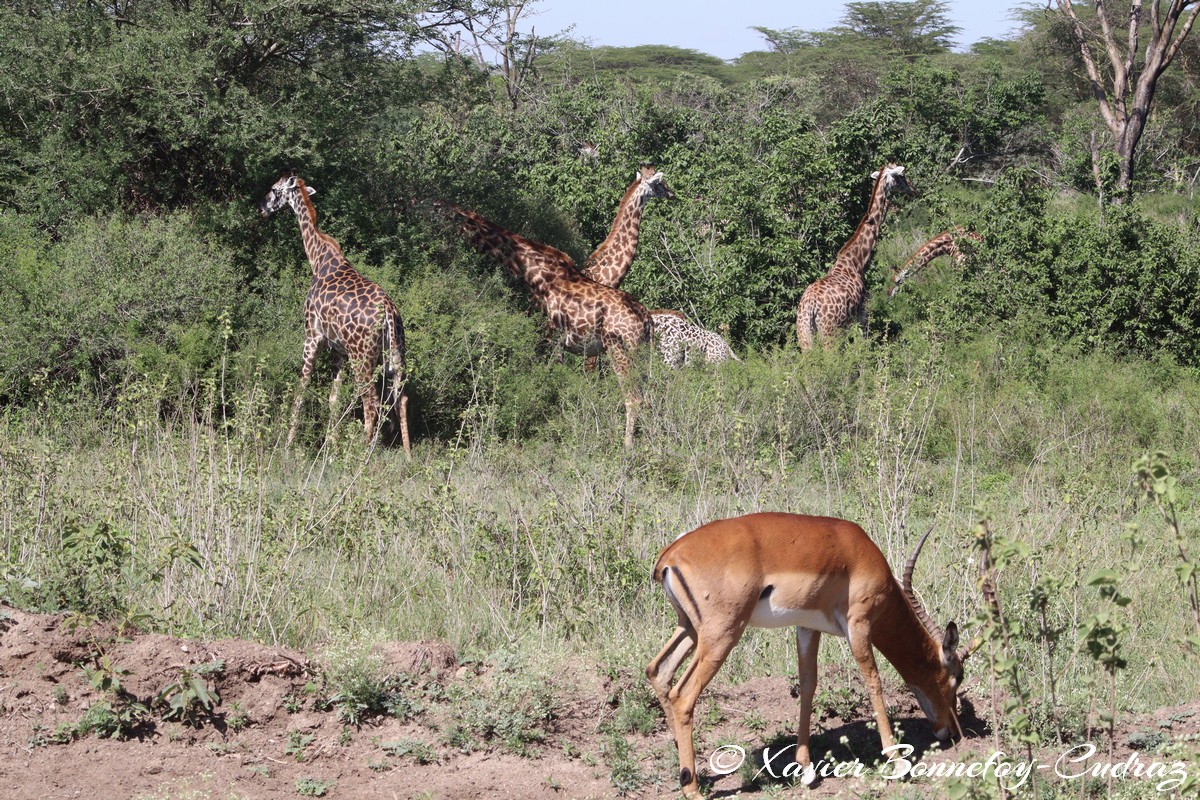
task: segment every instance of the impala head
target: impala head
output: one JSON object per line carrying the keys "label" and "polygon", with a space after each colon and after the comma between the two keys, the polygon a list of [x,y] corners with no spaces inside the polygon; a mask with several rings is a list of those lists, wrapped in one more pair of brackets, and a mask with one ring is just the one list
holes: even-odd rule
{"label": "impala head", "polygon": [[931,527],[922,538],[907,563],[903,575],[902,589],[914,612],[939,649],[940,669],[928,676],[923,686],[910,685],[927,718],[933,726],[936,738],[944,742],[953,735],[963,736],[957,717],[958,703],[957,691],[962,683],[964,671],[963,664],[972,652],[973,647],[958,649],[959,633],[955,621],[948,622],[944,631],[940,631],[912,590],[912,576],[916,561],[933,528]]}
{"label": "impala head", "polygon": [[284,173],[273,185],[258,205],[260,213],[263,217],[268,217],[286,205],[290,205],[293,209],[297,208],[301,190],[309,196],[315,194],[315,189],[307,185],[293,173]]}
{"label": "impala head", "polygon": [[[890,197],[899,192],[911,197],[916,195],[905,175],[905,166],[889,163],[882,169],[884,196]],[[881,171],[876,171],[871,174],[872,181],[880,179]]]}
{"label": "impala head", "polygon": [[641,165],[637,175],[641,182],[639,189],[650,199],[670,199],[674,198],[674,192],[667,186],[662,171],[657,171],[654,165],[646,163]]}

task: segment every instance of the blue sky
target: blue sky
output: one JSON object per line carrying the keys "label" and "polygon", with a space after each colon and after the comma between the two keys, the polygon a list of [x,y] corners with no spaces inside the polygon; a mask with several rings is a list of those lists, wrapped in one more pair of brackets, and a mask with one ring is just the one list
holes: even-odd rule
{"label": "blue sky", "polygon": [[[573,37],[590,41],[597,46],[631,46],[643,44],[663,44],[694,49],[731,60],[746,51],[766,49],[764,40],[751,26],[775,28],[797,27],[810,30],[824,29],[835,25],[843,14],[843,3],[812,0],[619,0],[541,0],[529,4],[528,11],[534,13],[521,27],[527,31],[531,26],[540,34],[555,34],[574,24]],[[986,37],[1003,38],[1015,27],[1010,15],[1020,0],[949,0],[950,18],[962,30],[958,38],[960,49]]]}

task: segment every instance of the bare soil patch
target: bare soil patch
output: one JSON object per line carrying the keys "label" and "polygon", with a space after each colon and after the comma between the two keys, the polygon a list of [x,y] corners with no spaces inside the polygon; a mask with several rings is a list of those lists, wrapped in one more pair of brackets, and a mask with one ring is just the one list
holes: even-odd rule
{"label": "bare soil patch", "polygon": [[[385,716],[348,726],[333,708],[314,700],[315,669],[305,653],[238,640],[196,641],[155,634],[120,633],[108,625],[73,628],[64,616],[32,614],[0,606],[0,795],[11,800],[166,798],[404,798],[615,798],[623,774],[631,797],[675,797],[675,745],[659,719],[648,734],[621,733],[629,746],[624,755],[614,750],[613,722],[620,698],[637,697],[642,679],[636,668],[615,676],[586,665],[560,677],[546,734],[522,756],[507,751],[499,738],[462,747],[447,734],[456,712],[454,687],[489,685],[487,665],[461,664],[445,642],[397,642],[379,646],[388,670],[419,677],[431,698],[424,711],[405,721]],[[792,743],[798,707],[786,677],[759,677],[737,686],[712,689],[700,706],[697,749],[702,758],[723,743],[739,743],[760,760],[763,743],[776,750]],[[119,669],[127,695],[146,705],[186,670],[221,667],[201,676],[222,701],[193,724],[165,720],[158,707],[125,739],[66,736],[92,706],[112,697],[89,681],[83,667],[96,668],[99,650]],[[1147,762],[1161,744],[1200,733],[1200,700],[1126,719],[1117,733],[1118,760],[1138,751]],[[968,711],[963,720],[973,733],[949,752],[936,752],[914,700],[901,690],[889,694],[895,718],[913,744],[931,760],[965,760],[994,750],[988,721]],[[878,753],[878,738],[868,724],[869,710],[845,697],[845,721],[828,707],[817,727],[814,755],[831,749],[837,758],[870,760]],[[827,779],[805,793],[814,796],[856,796],[873,789],[903,788],[875,780]],[[715,779],[709,791],[714,798],[757,790],[743,786],[745,771]],[[1038,757],[1052,763],[1057,754],[1047,750]],[[937,796],[939,783],[926,787]]]}

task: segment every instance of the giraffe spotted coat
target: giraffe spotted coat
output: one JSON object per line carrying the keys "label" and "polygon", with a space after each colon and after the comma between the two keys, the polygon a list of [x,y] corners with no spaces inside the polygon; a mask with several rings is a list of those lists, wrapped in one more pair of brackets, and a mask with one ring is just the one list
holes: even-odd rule
{"label": "giraffe spotted coat", "polygon": [[653,336],[664,363],[675,368],[691,363],[694,356],[702,356],[705,363],[713,364],[731,360],[740,361],[729,345],[720,334],[706,329],[692,322],[683,313],[673,310],[656,310],[651,312],[653,324]]}
{"label": "giraffe spotted coat", "polygon": [[977,242],[984,241],[980,235],[961,226],[958,226],[951,230],[944,231],[922,244],[903,266],[893,269],[888,292],[889,297],[893,297],[903,282],[923,268],[930,262],[944,255],[949,255],[956,264],[962,264],[964,255],[958,246],[958,240],[971,239]]}
{"label": "giraffe spotted coat", "polygon": [[851,237],[838,253],[834,265],[827,275],[815,281],[805,289],[797,308],[796,327],[798,341],[802,350],[812,349],[818,334],[826,342],[855,319],[866,334],[866,294],[865,273],[870,264],[881,227],[890,203],[890,196],[897,191],[912,195],[913,191],[904,175],[904,167],[889,163],[871,176],[875,181],[867,211]]}
{"label": "giraffe spotted coat", "polygon": [[662,172],[656,171],[653,164],[643,164],[634,180],[628,187],[618,207],[618,211],[608,236],[587,259],[583,271],[586,276],[605,286],[618,287],[627,273],[636,255],[640,232],[640,226],[645,207],[650,200],[659,198],[670,199],[675,195],[666,183]]}
{"label": "giraffe spotted coat", "polygon": [[337,241],[319,230],[311,197],[316,191],[295,175],[285,175],[278,180],[259,204],[260,213],[266,218],[287,205],[291,207],[298,221],[306,254],[314,276],[305,303],[305,336],[300,380],[293,406],[287,441],[289,447],[295,438],[305,392],[320,349],[328,347],[333,358],[334,378],[329,401],[332,414],[336,415],[344,360],[349,362],[358,394],[362,397],[364,425],[368,442],[374,438],[379,411],[379,401],[375,385],[375,370],[382,357],[389,407],[398,411],[402,445],[407,456],[411,453],[407,416],[407,395],[405,391],[405,344],[403,324],[394,304],[381,287],[354,269],[344,257]]}
{"label": "giraffe spotted coat", "polygon": [[607,353],[624,391],[626,411],[625,446],[632,449],[634,422],[642,398],[631,373],[631,353],[650,338],[651,315],[636,299],[622,290],[597,283],[581,273],[568,255],[559,250],[507,230],[475,212],[451,204],[447,206],[457,219],[463,232],[479,251],[490,254],[526,285],[532,298],[546,313],[551,327],[562,332],[564,349],[577,354],[591,356]]}

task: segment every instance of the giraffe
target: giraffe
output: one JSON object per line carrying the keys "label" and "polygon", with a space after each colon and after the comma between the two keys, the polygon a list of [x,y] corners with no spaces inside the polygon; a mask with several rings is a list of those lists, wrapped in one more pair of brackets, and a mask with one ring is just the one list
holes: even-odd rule
{"label": "giraffe", "polygon": [[705,329],[690,320],[680,311],[660,309],[651,311],[653,326],[653,338],[657,343],[660,355],[666,365],[677,368],[691,362],[693,353],[702,354],[705,362],[710,364],[721,363],[727,360],[741,361],[719,333]]}
{"label": "giraffe", "polygon": [[583,269],[585,275],[600,284],[617,288],[627,273],[636,255],[641,221],[645,207],[650,200],[659,198],[672,199],[675,193],[667,186],[662,173],[656,170],[653,164],[642,164],[633,181],[628,187],[618,207],[617,214],[607,237],[588,258]]}
{"label": "giraffe", "polygon": [[[670,199],[674,197],[674,193],[666,183],[662,173],[656,170],[655,165],[646,163],[641,165],[621,200],[609,234],[588,258],[583,269],[585,275],[600,284],[617,288],[623,280],[636,256],[641,221],[645,207],[650,200],[659,198]],[[595,369],[598,356],[587,356],[584,369],[590,373]]]}
{"label": "giraffe", "polygon": [[829,341],[838,329],[846,326],[855,317],[866,334],[866,295],[865,272],[870,263],[883,221],[889,208],[891,195],[899,190],[912,197],[914,193],[904,174],[904,167],[889,162],[871,176],[875,182],[867,211],[851,237],[838,253],[834,265],[826,275],[805,288],[797,309],[796,327],[800,348],[805,351],[813,347],[815,334],[819,333],[824,340]]}
{"label": "giraffe", "polygon": [[285,206],[291,206],[298,221],[305,251],[313,272],[313,279],[305,301],[305,337],[300,381],[292,409],[286,446],[291,446],[296,433],[305,391],[312,374],[316,357],[323,346],[330,349],[334,363],[334,378],[329,400],[331,413],[335,414],[344,360],[349,361],[357,390],[362,399],[365,431],[368,442],[374,438],[380,403],[375,388],[375,366],[382,356],[386,381],[389,387],[389,409],[397,404],[402,442],[406,456],[411,458],[407,413],[408,398],[405,389],[405,345],[403,324],[396,307],[381,287],[354,269],[345,258],[337,241],[319,230],[311,197],[316,191],[294,174],[285,174],[271,188],[259,205],[260,214],[266,218]]}
{"label": "giraffe", "polygon": [[533,299],[547,314],[550,326],[564,333],[564,348],[571,352],[589,356],[608,353],[624,393],[626,412],[624,445],[632,449],[634,424],[641,397],[631,372],[631,352],[649,340],[651,325],[650,314],[637,300],[624,291],[597,283],[581,273],[567,254],[509,231],[476,213],[452,204],[446,205],[458,219],[462,230],[477,249],[500,261],[516,277],[524,281]]}
{"label": "giraffe", "polygon": [[888,297],[893,297],[904,281],[935,259],[948,254],[956,264],[961,264],[965,257],[956,241],[966,238],[979,242],[983,241],[982,236],[961,226],[957,226],[951,230],[944,231],[926,241],[905,263],[902,267],[893,269],[888,291]]}

